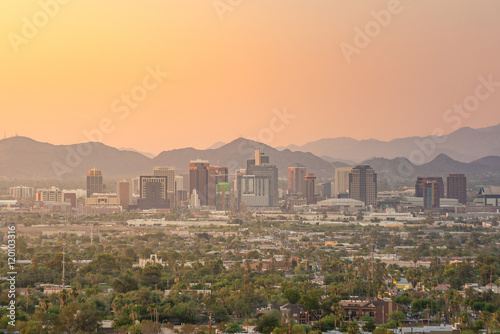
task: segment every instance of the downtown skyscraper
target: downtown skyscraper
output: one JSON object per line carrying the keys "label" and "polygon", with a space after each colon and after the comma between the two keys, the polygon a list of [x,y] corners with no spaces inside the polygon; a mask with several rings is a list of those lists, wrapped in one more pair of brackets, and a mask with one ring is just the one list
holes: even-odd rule
{"label": "downtown skyscraper", "polygon": [[349,197],[353,199],[359,200],[364,202],[366,206],[377,206],[377,175],[374,169],[367,165],[359,165],[352,168],[352,169],[349,175]]}

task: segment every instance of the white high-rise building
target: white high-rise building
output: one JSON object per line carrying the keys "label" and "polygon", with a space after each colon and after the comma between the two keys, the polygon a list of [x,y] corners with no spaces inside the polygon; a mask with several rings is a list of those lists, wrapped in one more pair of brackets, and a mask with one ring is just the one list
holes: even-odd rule
{"label": "white high-rise building", "polygon": [[335,169],[335,179],[334,194],[335,198],[339,198],[339,194],[347,194],[349,191],[349,175],[352,169],[352,167],[341,167]]}
{"label": "white high-rise building", "polygon": [[30,198],[34,197],[34,190],[32,187],[22,186],[18,186],[14,187],[10,187],[10,196],[15,198],[18,199],[26,198]]}

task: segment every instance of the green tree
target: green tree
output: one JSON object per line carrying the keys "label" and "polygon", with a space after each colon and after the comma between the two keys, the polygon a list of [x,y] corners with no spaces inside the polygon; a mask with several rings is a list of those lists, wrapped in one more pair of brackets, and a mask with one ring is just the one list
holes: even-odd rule
{"label": "green tree", "polygon": [[133,274],[130,270],[127,270],[124,275],[123,275],[119,277],[114,281],[113,286],[114,291],[115,291],[119,293],[126,293],[130,291],[133,291],[138,289],[138,283]]}
{"label": "green tree", "polygon": [[405,315],[403,311],[392,311],[388,316],[388,320],[397,323],[399,327],[400,326],[405,318]]}
{"label": "green tree", "polygon": [[143,270],[142,272],[141,281],[145,283],[145,284],[154,285],[159,283],[161,278],[161,267],[157,265],[155,266],[151,265],[147,265]]}
{"label": "green tree", "polygon": [[257,325],[255,329],[257,331],[263,334],[268,334],[272,332],[275,328],[280,326],[281,318],[281,314],[279,310],[270,310],[257,320]]}
{"label": "green tree", "polygon": [[293,304],[297,304],[300,300],[301,299],[301,295],[299,291],[296,289],[290,288],[288,288],[284,290],[284,296],[288,301],[289,302]]}
{"label": "green tree", "polygon": [[82,332],[87,333],[97,332],[101,326],[101,322],[103,319],[103,315],[100,311],[96,310],[92,304],[88,302],[81,304],[75,302],[66,306],[62,311],[60,316],[61,324],[61,328],[63,332],[74,333]]}
{"label": "green tree", "polygon": [[374,331],[376,327],[374,318],[369,316],[370,315],[363,315],[365,316],[361,317],[361,321],[365,322],[363,326],[363,330],[368,332],[372,332]]}
{"label": "green tree", "polygon": [[228,333],[234,334],[235,333],[243,332],[243,328],[242,327],[239,323],[235,322],[232,322],[227,324],[225,332]]}
{"label": "green tree", "polygon": [[350,322],[348,323],[347,324],[347,333],[350,334],[358,334],[359,332],[359,327],[357,323],[355,322]]}

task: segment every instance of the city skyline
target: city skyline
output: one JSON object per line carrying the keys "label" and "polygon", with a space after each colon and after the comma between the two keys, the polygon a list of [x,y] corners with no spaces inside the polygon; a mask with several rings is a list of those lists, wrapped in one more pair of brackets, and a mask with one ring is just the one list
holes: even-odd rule
{"label": "city skyline", "polygon": [[2,249],[0,333],[31,333],[312,334],[461,334],[500,333],[500,62],[500,0],[458,0],[424,1],[402,0],[140,0],[0,0],[0,245]]}
{"label": "city skyline", "polygon": [[[448,134],[458,126],[482,127],[500,123],[500,116],[496,110],[500,97],[497,91],[500,71],[497,61],[500,51],[496,37],[500,32],[500,25],[495,14],[500,8],[499,2],[485,1],[481,7],[465,0],[441,3],[402,2],[390,8],[391,1],[349,2],[319,0],[311,4],[302,1],[242,3],[221,14],[210,1],[202,4],[194,1],[153,2],[111,1],[104,3],[93,0],[84,3],[61,1],[50,18],[28,33],[34,18],[43,18],[44,10],[38,2],[0,3],[0,12],[8,14],[0,22],[1,47],[0,61],[2,100],[4,113],[1,131],[11,135],[16,133],[56,144],[65,144],[89,141],[85,134],[101,128],[106,129],[102,142],[113,147],[132,147],[157,153],[161,150],[188,147],[207,148],[207,143],[228,142],[238,137],[257,138],[263,129],[267,129],[267,144],[274,146],[301,144],[322,138],[349,136],[358,139],[375,138],[381,140],[422,134],[431,135],[436,128]],[[454,109],[455,105],[467,105],[478,92],[478,106],[460,113]],[[291,116],[283,122],[275,123],[276,113],[285,111]],[[186,135],[180,147],[177,139],[189,129],[200,136]],[[123,97],[134,93],[141,101],[126,102]],[[366,27],[375,29],[366,36]],[[98,12],[100,20],[90,19]]]}

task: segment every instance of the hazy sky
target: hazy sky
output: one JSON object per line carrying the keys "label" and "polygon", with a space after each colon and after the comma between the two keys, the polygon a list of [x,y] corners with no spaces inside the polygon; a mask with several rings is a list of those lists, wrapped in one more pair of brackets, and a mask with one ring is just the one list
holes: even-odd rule
{"label": "hazy sky", "polygon": [[[500,123],[500,87],[483,88],[481,101],[467,117],[449,112],[447,122],[443,118],[446,110],[466,100],[473,104],[480,76],[500,82],[500,0],[426,0],[402,1],[398,7],[392,1],[336,0],[67,0],[55,7],[56,0],[1,0],[0,5],[0,133],[18,134],[57,144],[66,144],[87,141],[83,132],[103,128],[102,142],[117,147],[129,147],[152,152],[189,146],[204,148],[218,141],[230,141],[240,136],[262,139],[272,146],[299,144],[326,137],[348,136],[359,139],[375,138],[383,140],[412,135],[429,135],[436,127],[450,133],[455,125],[481,127]],[[285,110],[295,118],[276,119],[276,112]],[[369,42],[356,34],[366,28],[370,31]],[[169,76],[156,75],[156,81],[149,73],[159,70]],[[383,24],[377,23],[373,13],[388,9],[377,17]],[[347,57],[340,46],[356,52]],[[44,13],[40,3],[48,3]],[[136,97],[126,102],[131,92]]]}

